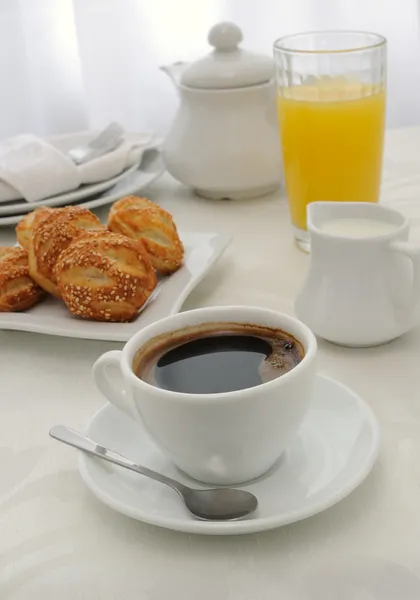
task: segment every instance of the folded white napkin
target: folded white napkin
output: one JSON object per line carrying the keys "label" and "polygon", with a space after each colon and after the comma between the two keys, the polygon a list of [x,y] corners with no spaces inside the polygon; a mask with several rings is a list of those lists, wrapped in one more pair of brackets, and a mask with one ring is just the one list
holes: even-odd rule
{"label": "folded white napkin", "polygon": [[67,156],[67,150],[87,143],[98,134],[91,131],[52,137],[46,140],[30,135],[22,135],[0,142],[0,203],[21,198],[29,202],[37,202],[49,197],[77,189],[81,184],[91,184],[111,179],[133,165],[140,163],[144,149],[151,144],[154,137],[150,134],[125,134],[123,143],[115,150],[99,158],[78,166]]}

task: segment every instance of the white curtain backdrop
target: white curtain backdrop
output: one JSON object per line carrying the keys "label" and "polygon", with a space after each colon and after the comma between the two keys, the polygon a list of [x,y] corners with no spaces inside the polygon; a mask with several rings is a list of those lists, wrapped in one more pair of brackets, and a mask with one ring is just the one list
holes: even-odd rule
{"label": "white curtain backdrop", "polygon": [[193,59],[209,51],[206,40],[208,29],[218,20],[233,20],[243,28],[246,48],[270,54],[273,40],[281,35],[298,31],[331,28],[352,28],[378,31],[389,39],[388,122],[391,127],[420,123],[420,37],[418,0],[70,0],[0,0],[0,138],[26,132],[44,135],[100,127],[112,120],[119,120],[128,130],[166,133],[176,108],[177,96],[169,80],[159,69],[159,65],[179,60]]}

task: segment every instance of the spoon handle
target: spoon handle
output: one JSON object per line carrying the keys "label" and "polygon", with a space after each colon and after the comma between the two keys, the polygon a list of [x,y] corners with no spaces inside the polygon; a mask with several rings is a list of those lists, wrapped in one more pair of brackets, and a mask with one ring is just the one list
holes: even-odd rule
{"label": "spoon handle", "polygon": [[56,425],[50,430],[49,434],[52,438],[109,462],[155,480],[170,487],[182,496],[184,492],[189,489],[182,484],[171,478],[135,463],[129,459],[110,450],[99,444],[90,438],[72,429],[62,425]]}

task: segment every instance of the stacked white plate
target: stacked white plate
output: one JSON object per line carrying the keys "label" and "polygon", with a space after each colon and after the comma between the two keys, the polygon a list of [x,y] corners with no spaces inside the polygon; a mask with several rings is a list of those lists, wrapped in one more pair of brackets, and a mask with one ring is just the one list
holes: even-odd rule
{"label": "stacked white plate", "polygon": [[[32,211],[38,206],[58,207],[73,204],[77,204],[91,209],[112,203],[122,197],[139,192],[163,174],[165,169],[161,154],[158,148],[145,148],[139,158],[137,163],[129,167],[122,172],[104,181],[92,184],[82,185],[76,190],[44,199],[36,203],[30,203],[21,198],[5,201],[0,201],[0,226],[7,226],[16,224],[26,214]],[[135,134],[130,135],[135,139]]]}

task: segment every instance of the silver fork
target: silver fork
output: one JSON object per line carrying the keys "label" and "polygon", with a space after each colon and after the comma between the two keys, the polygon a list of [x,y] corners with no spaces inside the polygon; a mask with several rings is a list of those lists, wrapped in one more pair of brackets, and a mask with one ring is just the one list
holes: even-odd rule
{"label": "silver fork", "polygon": [[123,139],[122,135],[124,130],[120,124],[114,122],[109,125],[96,137],[87,144],[76,147],[68,151],[67,155],[72,159],[75,164],[80,165],[94,159],[104,155],[116,149],[122,143]]}

